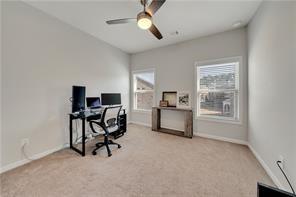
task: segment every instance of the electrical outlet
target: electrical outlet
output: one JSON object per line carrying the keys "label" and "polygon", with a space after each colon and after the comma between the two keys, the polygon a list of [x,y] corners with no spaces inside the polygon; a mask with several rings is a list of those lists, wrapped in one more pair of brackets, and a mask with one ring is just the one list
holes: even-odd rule
{"label": "electrical outlet", "polygon": [[25,146],[23,145],[28,145],[29,143],[29,139],[27,138],[25,138],[21,140],[21,147]]}
{"label": "electrical outlet", "polygon": [[279,155],[279,157],[278,161],[280,161],[280,163],[279,164],[282,169],[284,169],[284,157],[281,155]]}

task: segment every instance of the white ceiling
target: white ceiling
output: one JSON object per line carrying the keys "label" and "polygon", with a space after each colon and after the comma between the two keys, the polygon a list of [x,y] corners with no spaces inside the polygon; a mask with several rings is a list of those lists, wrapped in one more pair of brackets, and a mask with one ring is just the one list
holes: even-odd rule
{"label": "white ceiling", "polygon": [[[112,19],[134,17],[143,9],[139,1],[112,1],[44,1],[26,2],[31,5],[71,25],[129,53],[134,53],[143,51],[199,37],[233,29],[232,24],[238,21],[242,21],[242,25],[246,25],[254,14],[262,1],[213,1],[209,0],[199,1],[190,1],[178,0],[180,1],[167,0],[157,13],[153,16],[153,21],[162,33],[164,38],[158,41],[149,31],[139,29],[136,24],[107,25],[104,21]],[[176,31],[180,33],[177,35],[170,35]]]}

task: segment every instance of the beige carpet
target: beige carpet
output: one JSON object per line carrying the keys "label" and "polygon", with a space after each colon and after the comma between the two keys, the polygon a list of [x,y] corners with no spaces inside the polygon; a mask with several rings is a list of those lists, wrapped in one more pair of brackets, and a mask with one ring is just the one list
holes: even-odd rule
{"label": "beige carpet", "polygon": [[101,197],[123,197],[127,196],[136,197],[147,196],[151,197],[166,196],[173,197],[177,196],[196,197],[256,197],[256,182],[259,181],[273,185],[270,179],[247,147],[239,145],[196,137],[189,139],[167,134],[152,132],[150,128],[130,124],[126,135],[116,141],[122,145],[122,149],[113,148],[113,157],[107,158],[105,148],[95,156],[90,155],[93,143],[88,145],[88,154],[84,158],[79,156],[74,152],[68,149],[57,152],[46,157],[5,173],[1,175],[2,196],[43,197],[77,196]]}

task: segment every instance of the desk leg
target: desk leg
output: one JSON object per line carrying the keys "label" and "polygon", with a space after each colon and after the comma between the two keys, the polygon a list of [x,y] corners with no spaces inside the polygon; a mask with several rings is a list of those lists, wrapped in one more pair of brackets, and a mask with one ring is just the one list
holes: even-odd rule
{"label": "desk leg", "polygon": [[159,128],[160,130],[160,117],[161,119],[160,115],[161,117],[160,109],[154,108],[152,108],[152,130],[154,131],[158,131]]}
{"label": "desk leg", "polygon": [[82,156],[85,156],[85,142],[86,138],[85,133],[85,120],[83,117],[82,122]]}
{"label": "desk leg", "polygon": [[74,146],[73,145],[73,120],[74,120],[72,116],[70,116],[69,121],[70,119],[69,124],[70,129],[69,127],[70,134],[69,136],[70,140],[69,138],[70,149],[71,149],[78,153],[82,156],[85,156],[85,137],[86,139],[85,134],[85,119],[82,119],[82,150],[80,150]]}
{"label": "desk leg", "polygon": [[74,147],[73,146],[72,138],[73,134],[73,123],[72,125],[73,120],[71,116],[70,116],[69,120],[70,120],[69,124],[70,130],[70,135],[69,133],[70,139],[69,140],[70,148]]}
{"label": "desk leg", "polygon": [[191,111],[186,111],[185,114],[185,119],[184,117],[185,121],[184,119],[185,124],[184,127],[185,125],[185,130],[184,134],[187,138],[188,137],[192,138],[193,134],[193,112]]}

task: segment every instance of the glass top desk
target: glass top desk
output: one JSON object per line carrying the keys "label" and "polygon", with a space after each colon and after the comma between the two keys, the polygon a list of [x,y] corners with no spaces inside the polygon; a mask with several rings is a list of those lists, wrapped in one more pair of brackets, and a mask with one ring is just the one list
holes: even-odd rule
{"label": "glass top desk", "polygon": [[[104,109],[102,106],[102,108],[93,110],[87,110],[79,112],[69,114],[69,119],[70,123],[69,126],[70,136],[69,134],[70,140],[70,149],[71,149],[78,153],[82,156],[85,156],[85,146],[87,137],[86,136],[86,122],[92,120],[100,120],[103,113]],[[79,147],[73,146],[73,121],[78,119],[82,121],[82,132],[81,140],[82,138],[81,147],[79,150]],[[110,134],[111,135],[116,139],[124,135],[124,134],[127,130],[127,117],[126,110],[122,109],[119,116],[119,130]]]}
{"label": "glass top desk", "polygon": [[[80,112],[70,113],[69,115],[70,127],[69,125],[70,136],[69,134],[70,140],[70,148],[78,153],[82,156],[85,156],[85,150],[86,132],[85,134],[86,127],[85,122],[91,120],[96,120],[100,119],[103,112],[103,109],[100,109],[95,111],[89,110],[82,111]],[[73,146],[73,120],[77,120],[75,119],[80,119],[82,122],[82,143],[81,150],[77,147]]]}

